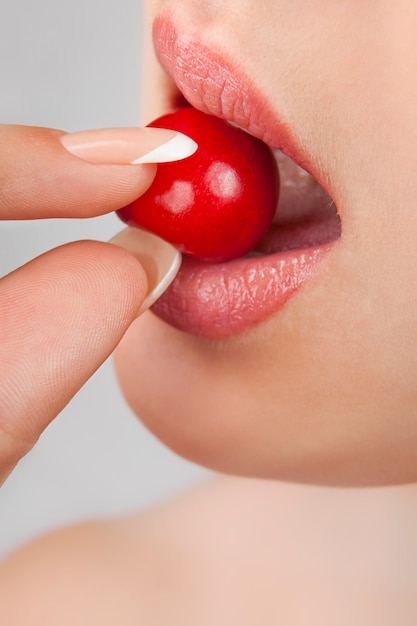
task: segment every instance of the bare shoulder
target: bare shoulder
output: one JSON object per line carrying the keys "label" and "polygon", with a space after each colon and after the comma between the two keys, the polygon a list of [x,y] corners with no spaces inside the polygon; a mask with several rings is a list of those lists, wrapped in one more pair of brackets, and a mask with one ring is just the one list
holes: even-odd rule
{"label": "bare shoulder", "polygon": [[145,545],[134,545],[139,564],[136,568],[136,589],[128,574],[133,565],[133,548],[124,538],[118,522],[96,522],[84,524],[52,533],[25,546],[9,557],[0,567],[0,592],[1,622],[10,626],[42,626],[46,624],[57,624],[61,626],[130,624],[131,613],[133,606],[140,604],[140,590],[145,587],[140,579],[141,570],[147,568],[149,560],[149,548]]}
{"label": "bare shoulder", "polygon": [[188,541],[186,529],[182,523],[178,526],[178,516],[186,518],[192,502],[199,501],[206,489],[206,485],[194,489],[153,510],[121,519],[83,523],[50,533],[22,547],[0,564],[0,623],[9,626],[43,626],[51,624],[62,626],[105,626],[143,624],[154,626],[165,624],[187,624],[192,607],[189,600],[190,587],[200,585],[195,579],[196,563],[204,570],[204,566]]}
{"label": "bare shoulder", "polygon": [[2,623],[12,626],[43,626],[48,623],[69,626],[145,625],[218,626],[234,624],[249,626],[260,623],[321,624],[417,624],[417,606],[413,581],[417,580],[417,496],[415,487],[380,490],[341,490],[313,488],[252,480],[220,477],[205,483],[148,512],[120,520],[84,524],[55,532],[19,550],[0,567],[0,602]]}

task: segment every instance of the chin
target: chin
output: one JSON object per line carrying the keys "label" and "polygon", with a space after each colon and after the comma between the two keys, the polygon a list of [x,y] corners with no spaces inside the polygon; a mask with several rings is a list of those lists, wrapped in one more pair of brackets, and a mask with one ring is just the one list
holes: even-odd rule
{"label": "chin", "polygon": [[[335,350],[324,338],[318,354],[316,341],[308,343],[307,332],[295,339],[288,330],[297,315],[288,311],[287,324],[283,320],[280,331],[272,321],[243,336],[213,341],[186,334],[172,327],[149,312],[135,322],[122,341],[115,355],[116,370],[127,402],[148,429],[171,450],[190,461],[220,473],[327,486],[362,487],[409,483],[417,480],[414,451],[417,436],[412,403],[403,406],[400,422],[395,415],[401,400],[380,392],[385,382],[379,381],[373,397],[370,388],[352,368],[346,369],[341,351],[332,360],[326,349]],[[279,359],[275,347],[277,343],[281,345]]]}

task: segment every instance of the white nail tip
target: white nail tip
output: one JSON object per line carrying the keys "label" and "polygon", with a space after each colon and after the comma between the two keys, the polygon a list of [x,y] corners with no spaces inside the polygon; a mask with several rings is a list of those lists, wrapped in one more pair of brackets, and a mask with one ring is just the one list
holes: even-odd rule
{"label": "white nail tip", "polygon": [[127,227],[111,239],[110,242],[123,248],[131,252],[138,260],[141,264],[146,274],[148,281],[148,292],[140,308],[139,315],[147,310],[166,290],[174,279],[180,267],[182,259],[181,253],[173,246],[156,235],[148,231],[135,227]]}
{"label": "white nail tip", "polygon": [[166,290],[170,285],[174,279],[177,274],[181,264],[182,258],[181,254],[178,252],[172,260],[172,262],[169,268],[166,268],[166,272],[163,277],[160,281],[148,294],[143,302],[141,307],[139,311],[139,315],[141,314],[151,307]]}
{"label": "white nail tip", "polygon": [[181,160],[193,155],[198,147],[197,143],[183,133],[177,132],[175,136],[167,142],[161,145],[130,163],[134,164],[165,163]]}

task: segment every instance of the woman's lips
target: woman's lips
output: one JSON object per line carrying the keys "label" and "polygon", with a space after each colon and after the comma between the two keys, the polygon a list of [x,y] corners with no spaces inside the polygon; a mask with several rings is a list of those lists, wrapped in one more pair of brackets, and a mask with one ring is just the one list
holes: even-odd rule
{"label": "woman's lips", "polygon": [[152,311],[169,324],[188,333],[213,339],[218,339],[241,333],[267,319],[274,313],[279,310],[312,274],[328,249],[328,244],[308,249],[283,252],[266,256],[245,258],[219,264],[207,264],[185,256],[178,275],[167,291],[152,307]]}
{"label": "woman's lips", "polygon": [[253,81],[223,52],[218,52],[202,43],[200,30],[192,28],[189,24],[181,30],[177,25],[175,6],[155,18],[153,26],[153,38],[155,51],[160,64],[172,78],[187,102],[199,110],[235,123],[263,141],[271,147],[280,149],[302,166],[306,167],[305,158],[290,129],[280,117]]}
{"label": "woman's lips", "polygon": [[[215,339],[241,333],[264,321],[280,309],[316,271],[334,241],[340,234],[340,222],[333,204],[323,189],[302,169],[282,154],[277,154],[281,175],[282,192],[276,220],[257,248],[259,253],[226,263],[208,264],[185,256],[179,273],[170,287],[152,308],[153,312],[173,326],[188,333]],[[168,11],[154,21],[154,44],[160,62],[173,78],[185,98],[196,108],[238,124],[273,147],[284,151],[300,164],[308,161],[289,130],[250,79],[240,72],[233,71],[236,64],[201,43],[201,33],[183,32],[176,28],[174,16],[176,11]]]}

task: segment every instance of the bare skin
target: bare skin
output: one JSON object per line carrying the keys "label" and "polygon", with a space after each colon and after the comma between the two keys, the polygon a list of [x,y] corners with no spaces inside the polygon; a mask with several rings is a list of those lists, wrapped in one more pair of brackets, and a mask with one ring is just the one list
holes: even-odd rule
{"label": "bare skin", "polygon": [[[227,54],[250,76],[300,140],[312,170],[330,191],[342,219],[342,237],[328,259],[326,271],[295,297],[283,311],[244,335],[213,343],[178,331],[148,313],[130,326],[117,352],[118,375],[128,402],[150,429],[174,450],[208,467],[252,478],[220,478],[150,513],[118,521],[93,523],[55,533],[17,552],[0,568],[0,604],[5,623],[12,626],[122,624],[175,625],[277,624],[306,625],[414,625],[417,620],[415,585],[417,570],[417,499],[415,486],[387,487],[417,481],[416,360],[416,200],[417,196],[415,114],[417,98],[416,5],[412,1],[355,3],[324,0],[312,3],[175,0],[148,1],[148,39],[154,15],[170,11],[182,33],[196,33],[208,48]],[[169,107],[177,86],[159,69],[149,48],[146,122]],[[283,479],[329,485],[334,488],[299,486],[278,482]],[[340,486],[382,485],[381,490],[342,490]],[[115,332],[116,343],[128,323]],[[14,453],[7,470],[20,456]],[[136,315],[131,304],[129,321]]]}
{"label": "bare skin", "polygon": [[197,624],[201,626],[223,625],[288,624],[300,626],[330,625],[387,626],[416,624],[417,612],[415,585],[417,570],[417,500],[415,487],[368,490],[343,490],[289,485],[265,481],[230,478],[218,478],[149,513],[116,521],[91,523],[57,532],[18,552],[0,568],[0,597],[4,622],[11,626],[42,626],[53,622],[65,626],[131,624],[143,623],[152,626]]}
{"label": "bare skin", "polygon": [[[132,408],[155,434],[178,453],[220,472],[334,485],[382,485],[416,481],[415,445],[417,440],[416,321],[417,302],[415,297],[417,169],[415,131],[415,109],[417,100],[416,5],[406,0],[399,3],[356,3],[321,0],[312,4],[270,0],[261,4],[249,1],[203,2],[196,0],[151,0],[146,3],[149,39],[154,16],[169,16],[179,33],[180,45],[169,69],[193,104],[200,106],[205,94],[189,88],[181,72],[181,49],[194,39],[205,46],[198,59],[202,67],[209,50],[230,59],[237,72],[245,72],[298,139],[313,174],[328,188],[341,216],[342,237],[332,251],[322,271],[270,319],[244,334],[215,342],[176,331],[149,313],[131,326],[121,345],[116,358],[121,385]],[[148,50],[148,83],[145,112],[146,121],[165,111],[177,86],[151,64],[152,50]]]}

